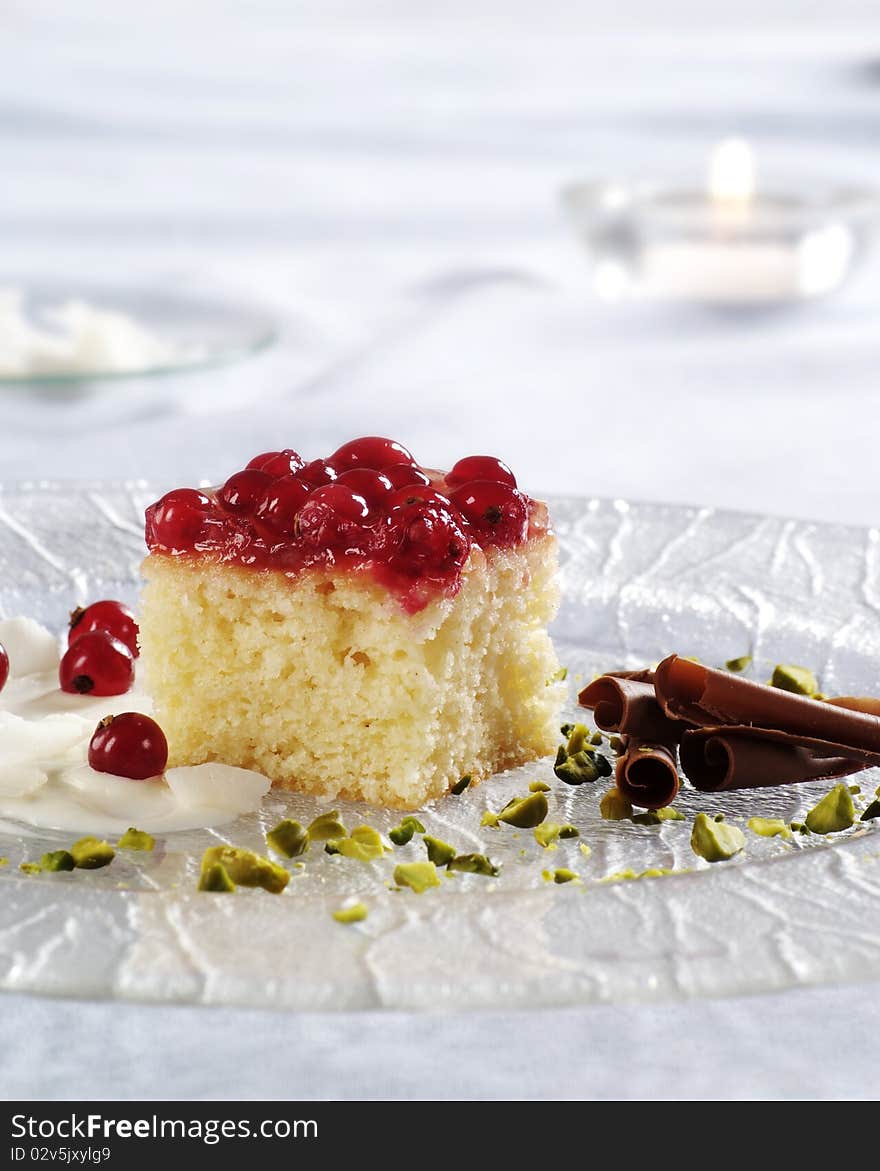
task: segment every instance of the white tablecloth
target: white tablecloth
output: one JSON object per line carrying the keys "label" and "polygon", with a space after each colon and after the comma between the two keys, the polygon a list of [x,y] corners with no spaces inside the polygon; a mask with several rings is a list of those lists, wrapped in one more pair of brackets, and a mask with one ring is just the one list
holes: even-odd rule
{"label": "white tablecloth", "polygon": [[[223,477],[256,451],[289,443],[314,457],[359,432],[392,433],[436,466],[473,451],[502,453],[531,492],[565,491],[687,501],[876,524],[878,266],[870,267],[841,295],[805,309],[743,315],[601,304],[591,296],[581,259],[556,206],[559,185],[577,176],[701,174],[709,145],[731,131],[749,135],[769,168],[880,185],[880,43],[869,0],[850,0],[822,13],[807,3],[741,3],[720,17],[693,0],[593,6],[489,0],[396,4],[391,0],[213,3],[30,0],[6,5],[0,21],[0,278],[145,285],[267,304],[284,324],[282,344],[248,363],[196,376],[121,387],[68,403],[13,390],[0,393],[0,477],[148,476],[167,484]],[[411,1096],[430,1091],[419,1071],[425,1050],[455,1053],[458,1075],[441,1092],[469,1096],[826,1096],[868,1093],[879,990],[875,985],[716,1003],[433,1018],[413,1029],[403,1016],[311,1016],[104,1004],[86,1005],[6,996],[0,1023],[7,1096]]]}

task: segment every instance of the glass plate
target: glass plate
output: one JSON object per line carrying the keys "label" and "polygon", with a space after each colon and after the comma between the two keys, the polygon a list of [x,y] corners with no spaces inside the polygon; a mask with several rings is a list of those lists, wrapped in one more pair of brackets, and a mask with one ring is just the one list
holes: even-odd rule
{"label": "glass plate", "polygon": [[[689,851],[689,823],[647,827],[601,821],[597,804],[606,784],[571,789],[554,780],[550,761],[543,760],[432,805],[421,815],[427,829],[465,851],[484,851],[503,868],[497,880],[462,874],[421,895],[389,888],[394,861],[425,856],[417,838],[381,863],[366,864],[312,850],[282,896],[247,890],[226,898],[194,891],[202,848],[223,839],[262,850],[264,829],[285,813],[305,822],[326,806],[299,796],[271,795],[260,815],[249,815],[221,831],[168,835],[151,855],[121,854],[103,871],[25,877],[17,864],[68,843],[71,835],[0,826],[0,852],[10,860],[0,873],[0,986],[57,995],[319,1009],[526,1007],[742,993],[880,976],[880,837],[869,824],[833,838],[763,839],[749,833],[746,853],[711,868]],[[815,667],[826,692],[877,692],[880,648],[880,538],[877,531],[679,507],[569,498],[552,501],[564,566],[564,600],[554,631],[572,690],[599,669],[654,661],[672,649],[713,663],[752,652],[760,679],[773,661],[795,661]],[[60,630],[73,603],[103,595],[136,600],[143,506],[156,495],[146,483],[15,486],[0,491],[0,613],[31,615]],[[575,822],[582,835],[545,852],[527,830],[478,828],[483,809],[497,809],[537,777],[552,783],[550,819]],[[676,804],[684,813],[724,811],[728,817],[801,816],[829,786],[820,783],[719,798],[684,790]],[[356,926],[339,925],[330,914],[352,895],[369,904],[369,919]],[[342,803],[345,822],[389,828],[399,817]],[[623,869],[686,869],[669,877],[607,883],[600,880]],[[546,882],[541,871],[559,866],[578,871],[580,884]],[[878,783],[870,770],[856,779],[867,796]]]}
{"label": "glass plate", "polygon": [[278,339],[278,325],[267,312],[257,307],[174,293],[166,289],[109,287],[81,284],[37,284],[4,276],[0,281],[0,289],[23,288],[27,319],[44,325],[43,313],[68,301],[84,301],[94,308],[123,313],[147,330],[174,346],[180,355],[160,363],[117,371],[80,371],[68,373],[37,373],[26,375],[0,375],[0,387],[38,386],[59,395],[88,383],[104,384],[122,380],[159,377],[221,366],[264,351]]}

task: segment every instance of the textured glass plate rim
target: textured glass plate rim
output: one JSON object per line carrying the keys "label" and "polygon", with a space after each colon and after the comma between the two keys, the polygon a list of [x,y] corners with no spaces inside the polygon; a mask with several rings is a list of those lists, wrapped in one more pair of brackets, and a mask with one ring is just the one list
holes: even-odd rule
{"label": "textured glass plate rim", "polygon": [[[328,926],[327,898],[278,899],[256,891],[231,899],[208,898],[193,891],[127,891],[58,885],[47,908],[46,885],[12,875],[4,878],[22,898],[12,914],[6,900],[0,907],[0,989],[54,996],[310,1010],[485,1010],[655,1001],[763,993],[789,988],[870,980],[880,977],[880,878],[860,866],[880,860],[880,844],[869,830],[827,848],[656,880],[591,887],[588,899],[563,884],[527,891],[450,891],[439,905],[426,896],[397,897],[373,930]],[[855,541],[877,531],[690,506],[570,497],[556,498],[557,506],[633,508],[684,518],[700,514],[760,523],[809,524],[812,529],[849,533]],[[584,969],[533,945],[542,935],[542,922],[567,901],[565,931],[582,930],[600,941],[598,958]],[[663,944],[663,929],[674,926],[667,906],[687,883],[689,921],[713,925],[710,947],[685,955]],[[125,481],[25,481],[0,485],[0,500],[26,492],[145,491],[146,480]],[[308,949],[311,939],[321,940],[321,966],[326,973],[364,969],[366,982],[304,982],[279,961]],[[610,959],[611,981],[602,969],[601,941],[617,941],[660,920],[661,943],[651,954]],[[430,961],[464,945],[491,967],[483,981],[471,985],[447,966],[432,979]],[[371,969],[370,951],[387,940],[399,955],[399,974],[383,983]],[[822,931],[834,944],[811,969],[798,973],[798,948],[808,949]],[[59,946],[84,938],[90,963],[58,963]],[[113,953],[114,936],[127,934],[122,958],[103,964],[100,946]],[[157,978],[148,965],[156,954],[182,961]],[[492,940],[480,939],[480,922],[489,915],[495,920]],[[826,916],[845,907],[847,923],[829,929]],[[19,941],[19,932],[38,924],[37,943]],[[296,937],[290,950],[291,913],[296,913]],[[785,948],[786,971],[775,963]],[[760,905],[769,891],[773,906]],[[780,922],[790,934],[778,938]],[[425,955],[426,938],[434,955]],[[743,906],[755,912],[742,918]]]}
{"label": "textured glass plate rim", "polygon": [[[260,354],[274,346],[279,340],[281,327],[268,311],[255,305],[198,297],[163,293],[167,307],[183,312],[197,308],[226,315],[239,313],[254,322],[249,337],[235,345],[224,347],[215,345],[201,356],[165,363],[117,371],[80,371],[68,373],[36,373],[29,375],[9,375],[0,373],[0,388],[42,387],[60,393],[87,384],[110,384],[141,379],[156,379],[221,368]],[[97,290],[94,294],[96,304],[125,310],[125,304],[113,305],[114,292]],[[140,294],[157,294],[157,290],[145,288],[121,290],[124,301]],[[149,315],[139,314],[140,323],[150,325]],[[83,295],[90,295],[90,289],[84,286]]]}

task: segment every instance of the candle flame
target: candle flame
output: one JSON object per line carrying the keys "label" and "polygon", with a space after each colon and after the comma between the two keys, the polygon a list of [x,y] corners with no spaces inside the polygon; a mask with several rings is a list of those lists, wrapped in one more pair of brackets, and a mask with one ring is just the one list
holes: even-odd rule
{"label": "candle flame", "polygon": [[754,197],[756,186],[756,169],[754,153],[748,142],[741,138],[728,138],[718,143],[710,154],[708,170],[708,190],[712,201],[746,203]]}

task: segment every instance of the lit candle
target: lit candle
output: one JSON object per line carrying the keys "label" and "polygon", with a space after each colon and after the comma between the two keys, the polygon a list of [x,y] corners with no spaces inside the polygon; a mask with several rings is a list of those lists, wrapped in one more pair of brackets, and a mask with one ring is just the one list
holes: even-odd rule
{"label": "lit candle", "polygon": [[599,296],[608,300],[630,297],[700,301],[717,304],[777,303],[821,295],[838,287],[846,277],[878,211],[874,194],[845,191],[799,195],[759,190],[755,157],[749,142],[737,137],[719,142],[709,155],[705,191],[638,185],[605,184],[571,188],[566,196],[569,209],[595,259],[594,286]]}

